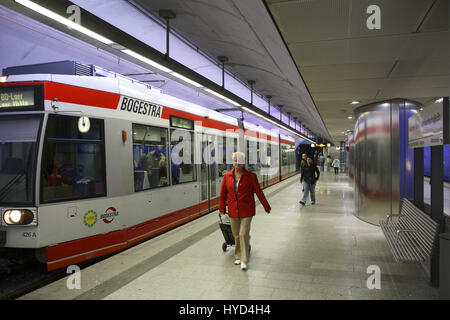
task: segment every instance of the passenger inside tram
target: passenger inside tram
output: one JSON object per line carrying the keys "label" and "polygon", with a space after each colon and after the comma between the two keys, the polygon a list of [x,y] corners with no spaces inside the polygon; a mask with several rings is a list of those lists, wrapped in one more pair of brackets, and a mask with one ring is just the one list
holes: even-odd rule
{"label": "passenger inside tram", "polygon": [[[51,186],[55,186],[66,185],[69,183],[68,182],[65,175],[66,171],[63,167],[64,161],[64,157],[62,154],[58,153],[54,155],[53,167],[48,176],[48,185]],[[70,171],[71,169],[69,166],[68,170]]]}
{"label": "passenger inside tram", "polygon": [[[84,146],[75,148],[74,146],[54,149],[48,150],[44,160],[47,165],[44,165],[46,173],[43,172],[43,201],[51,201],[94,196],[104,192],[104,181],[102,177],[102,171],[98,161],[94,160],[94,156],[97,152],[87,153],[89,146],[85,145]],[[50,158],[54,160],[49,163]]]}
{"label": "passenger inside tram", "polygon": [[150,154],[145,154],[140,157],[140,164],[135,170],[135,190],[144,190],[149,188],[150,187],[150,183],[152,171],[151,172],[152,157],[153,155],[149,153]]}
{"label": "passenger inside tram", "polygon": [[172,161],[171,167],[172,181],[172,185],[175,185],[180,183],[180,169],[181,169],[179,165],[175,164]]}
{"label": "passenger inside tram", "polygon": [[163,186],[168,185],[167,172],[167,159],[165,155],[161,153],[160,158],[158,163],[159,173],[159,186]]}
{"label": "passenger inside tram", "polygon": [[47,181],[47,187],[44,187],[44,198],[50,200],[65,198],[69,197],[71,193],[70,186],[74,182],[75,178],[72,166],[66,162],[66,158],[64,154],[59,152],[56,152],[53,157],[53,162],[47,166],[48,170]]}

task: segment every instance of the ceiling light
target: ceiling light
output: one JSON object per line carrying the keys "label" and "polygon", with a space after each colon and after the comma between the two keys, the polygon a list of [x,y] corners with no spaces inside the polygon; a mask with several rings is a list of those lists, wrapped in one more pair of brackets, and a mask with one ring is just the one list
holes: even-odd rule
{"label": "ceiling light", "polygon": [[[16,2],[21,4],[26,7],[54,20],[65,25],[70,28],[77,30],[105,44],[110,45],[114,48],[118,49],[129,55],[154,67],[164,72],[169,73],[173,71],[141,55],[123,47],[104,37],[74,22],[47,9],[31,1],[27,0],[15,0]],[[173,72],[172,75],[188,83],[197,87],[201,87],[203,86],[194,81],[180,74]]]}
{"label": "ceiling light", "polygon": [[196,82],[182,75],[175,72],[171,72],[173,73],[169,73],[172,75],[190,84],[200,88],[200,87],[204,87],[203,86]]}
{"label": "ceiling light", "polygon": [[243,110],[256,116],[261,118],[265,121],[269,122],[282,129],[290,132],[297,136],[298,136],[310,142],[314,143],[314,141],[309,139],[308,138],[304,136],[299,134],[291,129],[290,129],[287,127],[277,123],[250,109],[246,107],[242,107]]}
{"label": "ceiling light", "polygon": [[31,1],[27,0],[14,0],[18,3],[24,6],[45,16],[65,25],[70,28],[78,31],[105,44],[109,45],[114,44],[114,42],[86,28],[72,21],[49,10]]}
{"label": "ceiling light", "polygon": [[[243,110],[247,112],[262,118],[262,115],[259,114],[255,112],[250,109],[249,109],[246,107],[242,107]],[[267,119],[268,121],[270,120],[268,119]]]}
{"label": "ceiling light", "polygon": [[348,116],[347,119],[353,119],[353,117],[352,116]]}
{"label": "ceiling light", "polygon": [[226,101],[236,106],[240,107],[242,106],[238,103],[218,93],[212,90],[207,88],[207,89],[204,90]]}
{"label": "ceiling light", "polygon": [[359,104],[361,102],[357,101],[354,101],[350,102],[350,104],[355,105],[355,104]]}
{"label": "ceiling light", "polygon": [[171,69],[165,67],[160,64],[153,61],[131,50],[127,49],[121,51],[135,58],[152,66],[159,69],[164,72],[169,73],[173,72],[172,71]]}

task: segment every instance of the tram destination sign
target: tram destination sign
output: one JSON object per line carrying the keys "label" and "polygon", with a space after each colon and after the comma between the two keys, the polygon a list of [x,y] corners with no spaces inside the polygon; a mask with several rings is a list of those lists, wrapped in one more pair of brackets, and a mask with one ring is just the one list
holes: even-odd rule
{"label": "tram destination sign", "polygon": [[0,110],[4,108],[29,107],[35,106],[35,87],[12,87],[6,86],[8,87],[0,87]]}
{"label": "tram destination sign", "polygon": [[450,143],[449,126],[450,128],[449,105],[449,97],[445,97],[436,100],[424,106],[422,111],[419,111],[408,119],[408,132],[409,130],[408,144],[409,148],[417,148],[442,145]]}

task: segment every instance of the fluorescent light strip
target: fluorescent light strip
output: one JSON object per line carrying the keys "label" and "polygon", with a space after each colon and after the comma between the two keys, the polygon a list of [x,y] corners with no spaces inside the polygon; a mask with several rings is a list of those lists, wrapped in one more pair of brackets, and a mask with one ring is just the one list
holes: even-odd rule
{"label": "fluorescent light strip", "polygon": [[242,107],[243,110],[256,116],[261,118],[265,121],[267,121],[275,125],[300,137],[304,139],[313,143],[315,143],[314,141],[302,135],[301,135],[294,131],[282,125],[275,122],[270,119],[266,118],[262,115],[246,107]]}
{"label": "fluorescent light strip", "polygon": [[128,49],[125,49],[121,51],[135,58],[152,66],[159,69],[164,72],[169,73],[173,72],[172,70],[161,65],[133,51]]}
{"label": "fluorescent light strip", "polygon": [[[107,45],[115,44],[113,41],[94,32],[88,29],[41,6],[29,0],[16,0],[14,1],[26,7],[43,15],[80,32]],[[129,49],[124,49],[123,52],[162,71],[171,74],[176,77],[199,88],[203,86],[196,82],[161,65]],[[257,113],[247,108],[243,107],[238,103],[210,89],[204,89],[208,92],[236,106],[241,107],[248,112],[252,113],[259,117],[263,117]],[[263,119],[297,135],[295,132],[268,119]],[[305,138],[309,141],[312,140]]]}
{"label": "fluorescent light strip", "polygon": [[203,87],[203,86],[196,82],[182,75],[175,72],[171,72],[173,73],[169,73],[172,75],[190,84],[200,88]]}
{"label": "fluorescent light strip", "polygon": [[110,45],[114,43],[114,42],[86,28],[45,8],[31,1],[27,0],[14,0],[18,3],[24,6],[45,16],[65,25],[70,28],[78,31],[105,44]]}
{"label": "fluorescent light strip", "polygon": [[205,91],[206,91],[224,100],[225,100],[230,103],[236,106],[241,107],[241,105],[230,99],[210,89],[206,88]]}
{"label": "fluorescent light strip", "polygon": [[[27,0],[14,0],[18,3],[24,6],[45,16],[65,25],[70,28],[74,29],[99,41],[105,44],[110,45],[114,44],[114,42],[82,26],[47,9],[31,1]],[[200,88],[203,86],[196,82],[186,77],[175,72],[171,73],[171,70],[161,65],[130,50],[126,49],[123,52],[153,66],[154,67],[159,69],[164,72],[170,73],[174,76],[190,84]]]}

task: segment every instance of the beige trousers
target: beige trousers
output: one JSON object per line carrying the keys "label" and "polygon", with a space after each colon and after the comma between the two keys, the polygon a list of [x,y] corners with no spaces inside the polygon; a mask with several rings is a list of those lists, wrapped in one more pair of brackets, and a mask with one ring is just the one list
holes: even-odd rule
{"label": "beige trousers", "polygon": [[235,259],[239,259],[246,264],[248,261],[249,253],[250,229],[251,221],[253,217],[246,217],[242,218],[230,218],[232,233],[234,237],[235,241]]}

